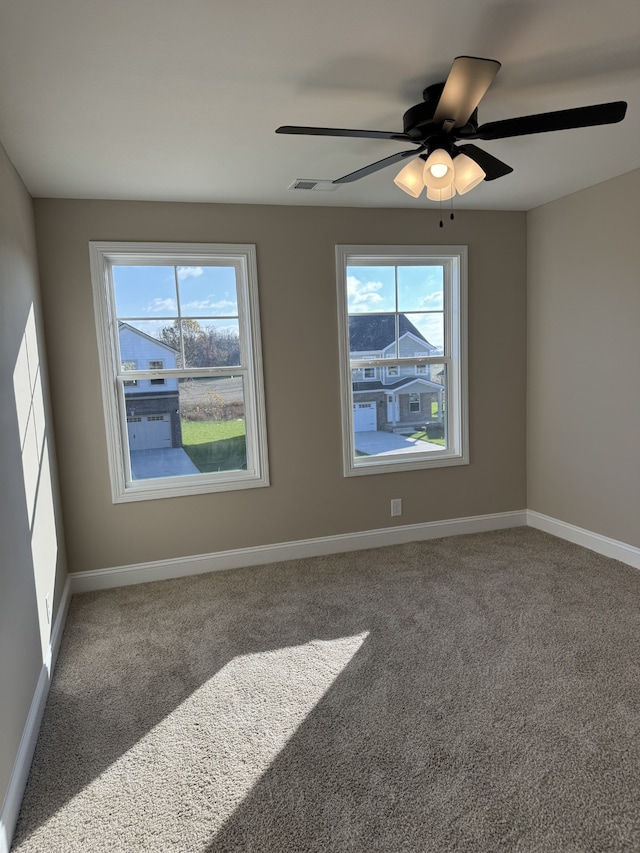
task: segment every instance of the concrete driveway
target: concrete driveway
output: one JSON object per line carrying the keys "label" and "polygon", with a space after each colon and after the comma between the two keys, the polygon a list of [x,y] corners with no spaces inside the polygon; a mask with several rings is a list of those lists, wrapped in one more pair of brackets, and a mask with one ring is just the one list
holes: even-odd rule
{"label": "concrete driveway", "polygon": [[376,455],[380,454],[395,455],[417,451],[442,450],[443,448],[439,445],[397,434],[380,431],[364,431],[355,433],[355,446],[357,450],[370,455]]}
{"label": "concrete driveway", "polygon": [[133,480],[186,475],[200,473],[183,448],[160,448],[156,449],[138,450],[131,451],[131,467]]}

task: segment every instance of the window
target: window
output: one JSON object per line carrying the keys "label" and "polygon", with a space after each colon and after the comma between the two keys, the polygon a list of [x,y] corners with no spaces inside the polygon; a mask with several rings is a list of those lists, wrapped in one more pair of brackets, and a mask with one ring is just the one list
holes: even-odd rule
{"label": "window", "polygon": [[[122,361],[122,371],[132,371],[137,369],[137,362],[130,360]],[[128,387],[136,387],[138,383],[137,380],[123,380],[123,386]]]}
{"label": "window", "polygon": [[[466,301],[467,250],[465,246],[417,247],[338,246],[336,251],[340,337],[341,387],[343,423],[344,471],[346,476],[467,464]],[[367,386],[357,381],[372,358],[385,358],[382,382]],[[361,414],[368,406],[376,413],[375,419]]]}
{"label": "window", "polygon": [[[164,366],[164,360],[149,360],[149,370],[162,370]],[[150,380],[150,385],[152,386],[165,385],[165,379],[163,378],[154,378]]]}
{"label": "window", "polygon": [[269,485],[259,324],[255,248],[249,245],[100,243],[89,244],[113,501],[120,502]]}

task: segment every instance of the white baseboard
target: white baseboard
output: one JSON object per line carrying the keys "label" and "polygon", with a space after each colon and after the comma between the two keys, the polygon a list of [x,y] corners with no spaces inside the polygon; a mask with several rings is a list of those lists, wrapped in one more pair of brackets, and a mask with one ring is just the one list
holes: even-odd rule
{"label": "white baseboard", "polygon": [[589,549],[605,556],[618,560],[640,570],[640,549],[617,540],[578,527],[531,510],[526,510],[527,525],[533,527]]}
{"label": "white baseboard", "polygon": [[52,675],[61,641],[71,596],[71,580],[68,576],[63,590],[59,608],[54,624],[49,645],[42,666],[26,721],[4,800],[0,813],[0,853],[9,853],[10,848],[18,817],[21,803],[28,777],[49,690]]}
{"label": "white baseboard", "polygon": [[468,533],[483,532],[527,525],[526,510],[509,512],[384,528],[367,531],[239,549],[189,557],[72,573],[71,578],[71,593],[78,593],[211,572],[364,549],[412,542]]}

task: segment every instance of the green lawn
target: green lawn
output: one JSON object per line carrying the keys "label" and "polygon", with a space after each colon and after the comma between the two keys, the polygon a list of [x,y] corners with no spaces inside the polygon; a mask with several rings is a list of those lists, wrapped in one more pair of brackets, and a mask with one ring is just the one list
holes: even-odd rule
{"label": "green lawn", "polygon": [[182,421],[182,430],[183,448],[201,473],[247,469],[246,453],[245,420],[240,419],[227,421]]}
{"label": "green lawn", "polygon": [[432,444],[436,444],[445,447],[446,443],[444,438],[428,438],[427,433],[422,431],[414,433],[409,437],[415,439],[420,440],[428,442]]}

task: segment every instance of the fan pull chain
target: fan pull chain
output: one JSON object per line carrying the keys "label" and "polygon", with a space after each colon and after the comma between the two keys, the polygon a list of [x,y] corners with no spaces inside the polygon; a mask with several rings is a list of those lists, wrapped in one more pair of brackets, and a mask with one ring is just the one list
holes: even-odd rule
{"label": "fan pull chain", "polygon": [[[440,208],[440,216],[439,227],[442,228],[444,227],[443,217],[443,213],[442,194],[440,194],[440,198],[439,202]],[[450,219],[452,222],[455,218],[453,196],[451,196],[450,215]]]}

